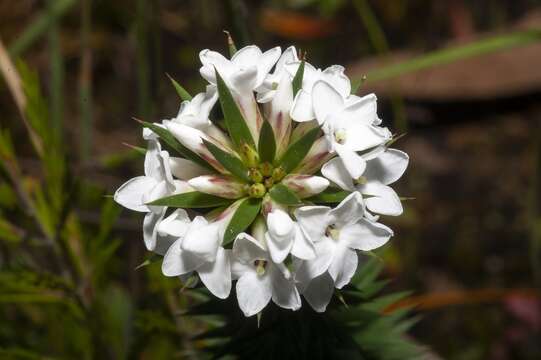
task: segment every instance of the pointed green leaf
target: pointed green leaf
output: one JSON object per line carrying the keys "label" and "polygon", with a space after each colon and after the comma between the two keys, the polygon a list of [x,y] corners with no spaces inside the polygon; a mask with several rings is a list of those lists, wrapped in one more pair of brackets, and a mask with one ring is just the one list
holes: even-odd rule
{"label": "pointed green leaf", "polygon": [[327,188],[326,190],[316,195],[306,199],[308,201],[315,203],[339,203],[352,193],[350,192],[335,188]]}
{"label": "pointed green leaf", "polygon": [[298,140],[296,142],[289,146],[285,153],[282,157],[280,162],[280,166],[284,169],[286,173],[293,171],[301,162],[305,157],[314,143],[318,136],[320,130],[319,126],[310,130],[306,133]]}
{"label": "pointed green leaf", "polygon": [[148,122],[140,121],[143,126],[148,128],[158,135],[162,140],[174,150],[178,152],[181,156],[194,162],[214,172],[215,170],[211,165],[201,158],[195,153],[183,145],[166,129],[156,125]]}
{"label": "pointed green leaf", "polygon": [[272,163],[274,160],[276,149],[276,143],[274,133],[271,125],[268,121],[264,121],[261,128],[258,144],[259,157],[262,162],[267,162]]}
{"label": "pointed green leaf", "polygon": [[242,232],[250,226],[255,219],[259,213],[261,206],[261,199],[253,198],[246,198],[239,206],[236,211],[231,220],[225,232],[223,242],[224,246],[228,244],[234,240],[238,234]]}
{"label": "pointed green leaf", "polygon": [[232,203],[232,200],[196,191],[178,194],[165,197],[151,202],[147,205],[164,206],[182,208],[205,208],[216,207],[224,205],[228,205]]}
{"label": "pointed green leaf", "polygon": [[170,80],[180,98],[184,101],[188,101],[192,100],[192,96],[189,94],[187,90],[186,90],[176,81],[168,74],[166,74],[167,76]]}
{"label": "pointed green leaf", "polygon": [[229,89],[220,75],[216,70],[216,77],[218,93],[221,106],[224,116],[225,123],[229,133],[235,145],[240,148],[242,144],[249,144],[255,148],[254,140],[242,114]]}
{"label": "pointed green leaf", "polygon": [[225,35],[226,33],[227,39],[228,48],[230,56],[230,57],[234,57],[232,56],[237,52],[237,48],[233,39],[229,31],[225,30],[224,31]]}
{"label": "pointed green leaf", "polygon": [[215,145],[210,142],[203,140],[207,148],[221,165],[235,176],[244,181],[248,182],[251,180],[248,176],[248,169],[244,165],[240,159],[230,153],[226,152],[219,148]]}
{"label": "pointed green leaf", "polygon": [[273,186],[269,192],[270,197],[275,201],[282,204],[287,205],[299,205],[303,203],[297,196],[294,192],[292,192],[289,188],[282,184],[278,184]]}
{"label": "pointed green leaf", "polygon": [[302,87],[303,77],[305,65],[305,62],[306,61],[302,60],[292,81],[293,92],[293,96],[295,96]]}

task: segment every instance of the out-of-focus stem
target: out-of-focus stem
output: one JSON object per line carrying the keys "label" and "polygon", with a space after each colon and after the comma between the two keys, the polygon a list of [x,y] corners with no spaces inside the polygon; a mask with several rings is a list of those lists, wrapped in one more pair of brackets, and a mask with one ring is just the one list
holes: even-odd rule
{"label": "out-of-focus stem", "polygon": [[[64,88],[63,84],[64,80],[64,66],[61,48],[60,34],[58,30],[58,22],[54,21],[49,28],[48,33],[48,52],[49,56],[50,82],[49,90],[51,98],[50,104],[51,110],[51,123],[53,130],[56,145],[60,144],[60,139],[62,138],[63,126],[63,108]],[[57,0],[48,0],[47,5],[47,9],[49,16],[54,17],[54,7]]]}
{"label": "out-of-focus stem", "polygon": [[79,95],[80,117],[80,160],[84,163],[88,161],[91,153],[93,138],[93,107],[92,84],[92,51],[90,37],[91,30],[92,6],[92,0],[82,0],[81,3],[81,55],[79,79]]}

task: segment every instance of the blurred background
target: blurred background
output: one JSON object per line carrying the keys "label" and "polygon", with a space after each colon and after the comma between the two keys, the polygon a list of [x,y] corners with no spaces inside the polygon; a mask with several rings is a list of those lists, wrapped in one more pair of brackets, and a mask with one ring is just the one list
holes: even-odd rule
{"label": "blurred background", "polygon": [[142,239],[142,216],[120,210],[109,197],[124,180],[142,173],[142,155],[123,144],[143,145],[140,127],[131,117],[154,121],[175,116],[181,101],[165,74],[169,74],[193,94],[205,89],[199,74],[199,50],[208,48],[227,53],[225,30],[229,30],[238,47],[253,43],[264,49],[292,45],[307,52],[308,61],[319,67],[342,63],[355,83],[361,83],[358,94],[377,92],[380,118],[397,134],[406,134],[394,145],[410,154],[410,167],[397,186],[398,193],[406,198],[404,216],[383,220],[396,231],[392,243],[378,253],[385,262],[384,276],[392,280],[388,291],[412,290],[412,296],[398,305],[411,305],[420,319],[409,335],[431,348],[433,358],[458,359],[541,359],[541,2],[534,0],[480,0],[476,1],[380,0],[184,0],[0,0],[0,162],[0,358],[194,358],[204,343],[188,337],[209,325],[179,315],[198,298],[198,292],[179,291],[179,282],[160,275],[159,263],[146,253]]}

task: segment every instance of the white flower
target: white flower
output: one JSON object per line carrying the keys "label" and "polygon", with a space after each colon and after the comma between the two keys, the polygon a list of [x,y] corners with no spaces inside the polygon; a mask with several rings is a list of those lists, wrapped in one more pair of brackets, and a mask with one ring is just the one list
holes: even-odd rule
{"label": "white flower", "polygon": [[169,248],[164,258],[162,265],[162,273],[167,276],[178,276],[196,271],[204,285],[216,296],[223,299],[228,297],[231,289],[231,274],[230,251],[218,246],[215,251],[214,256],[212,260],[199,256],[201,254],[193,253],[183,248],[183,245],[187,238],[190,234],[199,233],[202,228],[208,228],[209,224],[205,218],[201,216],[197,216],[186,231],[184,237],[179,237]]}
{"label": "white flower", "polygon": [[360,177],[366,165],[365,160],[357,152],[366,150],[381,145],[391,138],[390,132],[386,129],[374,125],[377,119],[376,97],[372,94],[361,98],[355,97],[353,101],[346,101],[343,96],[325,81],[319,81],[314,85],[312,95],[314,99],[325,99],[325,101],[314,101],[314,110],[317,120],[322,125],[331,150],[337,153],[352,178],[356,179]]}
{"label": "white flower", "polygon": [[273,99],[277,91],[277,87],[284,77],[287,79],[292,80],[293,76],[286,70],[286,64],[294,63],[299,61],[296,49],[294,46],[289,46],[282,54],[276,63],[274,71],[268,74],[261,85],[255,89],[257,93],[257,101],[261,103],[267,103]]}
{"label": "white flower", "polygon": [[366,168],[362,176],[360,183],[355,184],[353,180],[340,159],[335,158],[326,163],[321,170],[323,175],[330,180],[343,189],[352,191],[356,190],[366,196],[365,201],[366,207],[371,211],[379,214],[397,216],[401,214],[403,210],[400,199],[394,190],[388,186],[398,180],[403,174],[408,166],[409,158],[407,154],[401,151],[394,149],[387,149],[366,162]]}
{"label": "white flower", "polygon": [[357,250],[368,251],[373,250],[385,244],[393,234],[392,230],[381,224],[369,220],[364,217],[364,205],[360,193],[354,192],[347,197],[334,209],[324,206],[308,206],[297,209],[295,213],[298,223],[315,244],[316,258],[304,261],[297,266],[296,277],[302,294],[306,297],[314,296],[313,291],[306,293],[311,281],[328,272],[333,281],[335,287],[339,289],[348,284],[355,272],[358,264]]}
{"label": "white flower", "polygon": [[287,176],[282,180],[282,184],[286,186],[297,195],[301,199],[313,196],[318,194],[326,190],[330,183],[328,180],[322,177],[302,174],[292,174]]}
{"label": "white flower", "polygon": [[158,238],[157,226],[163,218],[166,208],[159,206],[149,206],[148,203],[160,198],[177,193],[189,191],[189,187],[187,183],[179,180],[174,180],[171,173],[169,165],[169,154],[165,151],[161,151],[161,147],[158,141],[154,139],[152,133],[147,131],[143,134],[149,140],[148,147],[145,157],[145,175],[136,177],[129,180],[118,188],[114,195],[114,200],[121,205],[131,210],[148,213],[144,218],[143,227],[143,231],[145,244],[148,250],[153,251],[156,249]]}
{"label": "white flower", "polygon": [[208,50],[204,50],[200,52],[200,60],[203,65],[200,69],[201,75],[212,84],[216,84],[216,71],[218,72],[231,91],[235,99],[238,103],[254,139],[258,139],[259,129],[261,125],[262,121],[255,99],[253,91],[260,86],[261,86],[265,78],[280,56],[281,52],[280,47],[276,47],[263,53],[257,46],[251,45],[238,50],[230,60],[216,52]]}
{"label": "white flower", "polygon": [[294,284],[290,274],[284,264],[275,264],[270,258],[268,253],[263,244],[247,233],[242,233],[237,236],[233,246],[233,261],[232,268],[233,278],[238,280],[236,286],[236,290],[239,306],[247,318],[262,311],[270,301],[272,299],[274,303],[283,308],[294,310],[301,308],[301,302],[299,294]]}
{"label": "white flower", "polygon": [[302,231],[297,223],[283,210],[275,207],[267,216],[267,224],[268,230],[265,234],[266,243],[272,260],[276,263],[282,263],[289,253],[301,259],[310,259],[315,257],[315,252],[313,244]]}
{"label": "white flower", "polygon": [[205,93],[200,93],[193,97],[192,100],[182,102],[178,113],[177,117],[171,120],[171,121],[188,126],[196,128],[200,130],[204,130],[212,124],[209,119],[209,115],[213,107],[218,99],[218,95],[216,90],[216,86],[212,85],[208,85]]}
{"label": "white flower", "polygon": [[[350,95],[351,89],[351,84],[349,79],[344,74],[344,68],[338,65],[334,65],[329,67],[324,70],[314,68],[311,64],[305,63],[302,86],[301,90],[297,94],[290,114],[292,119],[298,122],[304,122],[313,120],[316,116],[314,110],[315,102],[326,102],[328,99],[320,98],[314,102],[312,94],[314,85],[318,81],[324,81],[331,85],[341,96],[345,98]],[[300,62],[290,64],[286,64],[286,68],[292,77],[295,75],[300,65]]]}

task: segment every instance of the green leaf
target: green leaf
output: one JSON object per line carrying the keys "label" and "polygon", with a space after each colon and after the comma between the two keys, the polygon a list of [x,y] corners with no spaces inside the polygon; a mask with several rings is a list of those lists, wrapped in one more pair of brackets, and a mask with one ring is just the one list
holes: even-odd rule
{"label": "green leaf", "polygon": [[293,171],[301,162],[305,157],[314,143],[318,136],[320,130],[319,126],[310,130],[294,143],[288,147],[285,153],[282,157],[280,161],[280,165],[286,173]]}
{"label": "green leaf", "polygon": [[273,186],[269,192],[270,197],[275,201],[282,204],[287,205],[298,205],[302,204],[302,202],[295,193],[291,191],[288,187],[282,184],[278,184]]}
{"label": "green leaf", "polygon": [[258,144],[258,149],[259,153],[260,161],[272,163],[274,160],[276,149],[276,143],[274,133],[271,125],[268,121],[264,121],[261,128]]}
{"label": "green leaf", "polygon": [[188,101],[192,100],[192,97],[187,90],[186,90],[176,81],[168,74],[166,74],[167,76],[170,80],[180,98],[184,101]]}
{"label": "green leaf", "polygon": [[216,77],[218,93],[221,106],[224,116],[226,126],[234,144],[239,148],[244,144],[249,144],[255,148],[254,140],[242,114],[229,89],[216,69]]}
{"label": "green leaf", "polygon": [[244,165],[240,159],[233,155],[229,153],[222,150],[215,145],[210,142],[203,140],[207,148],[221,165],[230,172],[237,177],[242,180],[248,182],[251,180],[248,176],[248,169]]}
{"label": "green leaf", "polygon": [[293,92],[293,96],[295,96],[302,87],[303,77],[305,65],[305,62],[306,61],[302,60],[292,81]]}
{"label": "green leaf", "polygon": [[435,51],[403,62],[377,68],[367,74],[367,83],[371,83],[397,77],[405,74],[440,65],[454,62],[464,59],[504,50],[508,50],[514,47],[527,45],[541,40],[541,29],[531,29],[529,30],[518,31],[491,37],[464,45],[457,46]]}
{"label": "green leaf", "polygon": [[211,165],[201,158],[195,153],[183,145],[166,129],[151,123],[143,121],[138,120],[143,126],[148,128],[158,135],[162,140],[174,150],[176,151],[185,158],[191,160],[196,163],[210,170],[215,171],[215,170]]}
{"label": "green leaf", "polygon": [[227,39],[228,48],[230,56],[230,57],[234,57],[232,56],[238,51],[234,41],[229,32],[230,31],[224,30],[225,35],[226,33]]}
{"label": "green leaf", "polygon": [[316,195],[306,199],[308,201],[316,203],[339,203],[352,193],[350,192],[335,188],[327,188],[326,190]]}
{"label": "green leaf", "polygon": [[224,205],[228,205],[232,202],[231,200],[208,194],[196,191],[168,196],[151,202],[147,205],[164,206],[182,208],[205,208],[216,207]]}
{"label": "green leaf", "polygon": [[231,220],[225,232],[223,242],[224,246],[228,244],[234,240],[238,234],[242,232],[250,226],[255,219],[259,213],[261,206],[261,199],[253,198],[246,198],[239,206],[236,211]]}

